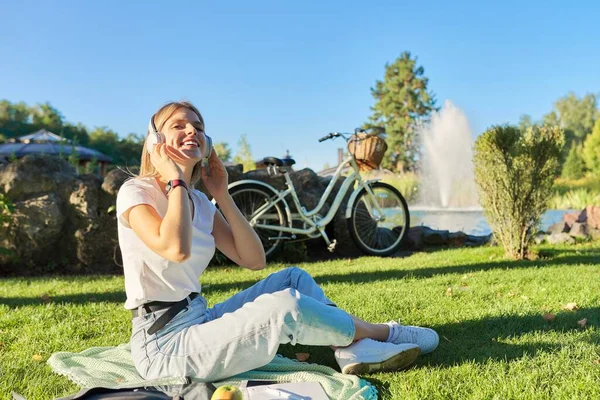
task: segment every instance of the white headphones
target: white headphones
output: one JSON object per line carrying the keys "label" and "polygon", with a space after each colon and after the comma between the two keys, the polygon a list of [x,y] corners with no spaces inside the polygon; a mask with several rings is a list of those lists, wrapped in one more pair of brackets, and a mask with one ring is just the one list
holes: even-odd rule
{"label": "white headphones", "polygon": [[[150,119],[148,126],[148,136],[146,140],[146,149],[148,153],[151,153],[155,145],[159,143],[165,143],[165,139],[164,135],[157,130],[154,121],[154,114]],[[211,156],[212,152],[212,141],[211,137],[205,134],[206,142],[203,151],[203,161],[207,160]]]}
{"label": "white headphones", "polygon": [[164,143],[165,141],[164,135],[158,132],[155,126],[153,119],[154,119],[154,114],[150,120],[148,126],[148,136],[146,140],[146,149],[148,153],[151,153],[155,145],[159,143]]}

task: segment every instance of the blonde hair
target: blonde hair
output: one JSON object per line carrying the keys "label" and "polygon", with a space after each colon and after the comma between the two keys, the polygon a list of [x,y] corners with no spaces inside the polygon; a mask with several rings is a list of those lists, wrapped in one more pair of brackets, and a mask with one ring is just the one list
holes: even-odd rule
{"label": "blonde hair", "polygon": [[[181,108],[185,108],[194,112],[198,117],[204,130],[204,121],[202,115],[194,105],[187,101],[181,101],[179,102],[170,102],[161,107],[152,117],[152,120],[157,131],[160,132],[167,120],[172,116],[174,112]],[[151,163],[150,156],[146,149],[146,143],[150,132],[147,132],[146,141],[145,139],[141,158],[140,171],[138,177],[142,178],[147,177],[155,177],[159,176],[158,172]],[[199,161],[193,168],[190,185],[193,186],[201,179],[201,165]]]}

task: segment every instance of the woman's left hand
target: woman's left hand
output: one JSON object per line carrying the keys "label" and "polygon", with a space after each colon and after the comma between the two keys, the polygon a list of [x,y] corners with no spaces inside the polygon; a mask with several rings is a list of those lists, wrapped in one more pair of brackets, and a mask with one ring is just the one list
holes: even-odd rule
{"label": "woman's left hand", "polygon": [[210,193],[212,197],[218,201],[219,199],[228,194],[228,173],[223,163],[213,149],[212,153],[208,159],[208,165],[210,172],[210,176],[207,176],[207,168],[203,165],[201,173],[203,184]]}

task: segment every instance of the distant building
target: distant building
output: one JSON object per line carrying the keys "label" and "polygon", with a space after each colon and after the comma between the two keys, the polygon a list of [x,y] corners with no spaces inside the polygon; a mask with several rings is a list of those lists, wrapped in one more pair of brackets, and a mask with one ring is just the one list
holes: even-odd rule
{"label": "distant building", "polygon": [[18,159],[30,154],[44,154],[67,157],[75,150],[79,162],[79,166],[85,168],[93,161],[97,162],[100,167],[100,172],[103,177],[106,173],[107,167],[112,160],[112,158],[96,150],[80,146],[74,146],[72,142],[51,132],[42,129],[30,134],[15,138],[11,138],[8,143],[0,144],[0,156],[9,159],[15,157]]}

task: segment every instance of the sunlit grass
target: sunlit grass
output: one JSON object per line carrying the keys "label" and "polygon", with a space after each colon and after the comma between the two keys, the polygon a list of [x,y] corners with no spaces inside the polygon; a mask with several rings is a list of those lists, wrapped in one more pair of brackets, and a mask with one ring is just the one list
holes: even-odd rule
{"label": "sunlit grass", "polygon": [[[433,353],[420,357],[409,371],[369,375],[365,377],[377,385],[383,399],[581,399],[600,398],[600,266],[600,243],[582,243],[571,247],[552,246],[539,249],[541,256],[537,261],[507,261],[502,256],[502,250],[494,247],[448,250],[418,254],[405,258],[382,258],[368,257],[301,264],[322,286],[327,294],[341,307],[367,320],[381,322],[400,318],[403,323],[430,326],[440,332],[440,347]],[[0,280],[0,398],[9,399],[12,390],[30,399],[49,399],[73,393],[80,389],[64,377],[54,374],[45,362],[52,353],[58,351],[77,352],[89,347],[117,345],[129,340],[130,314],[125,308],[122,276],[97,276],[93,277],[64,277],[18,278]],[[201,278],[209,304],[220,301],[284,266],[271,264],[263,271],[254,272],[235,267],[210,268]],[[309,361],[322,363],[337,368],[331,350],[307,346],[283,346],[281,352],[292,358],[295,352],[310,352]],[[577,302],[578,310],[568,311],[563,307],[570,302]],[[557,317],[550,323],[543,318],[544,313],[552,313]],[[586,328],[582,329],[576,322],[587,318]]]}

